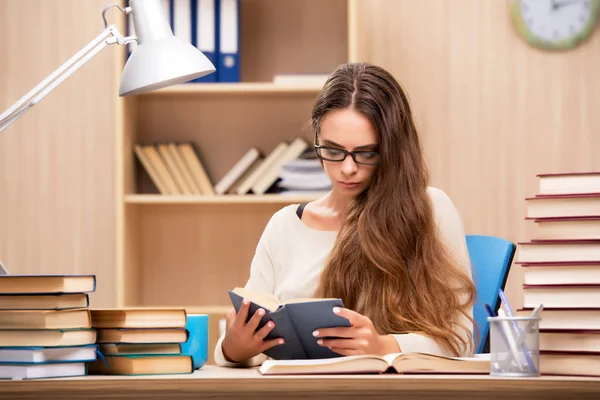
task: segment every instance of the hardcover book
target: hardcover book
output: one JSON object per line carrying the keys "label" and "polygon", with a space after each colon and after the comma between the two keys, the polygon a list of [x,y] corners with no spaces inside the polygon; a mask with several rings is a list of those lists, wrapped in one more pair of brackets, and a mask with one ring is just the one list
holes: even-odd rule
{"label": "hardcover book", "polygon": [[350,327],[348,320],[333,313],[333,307],[344,307],[341,299],[296,299],[292,301],[281,303],[272,296],[254,292],[250,290],[241,288],[237,288],[228,292],[235,309],[239,311],[243,298],[251,301],[248,319],[250,319],[258,309],[263,308],[266,312],[257,329],[261,329],[268,321],[273,321],[276,325],[265,339],[284,338],[285,344],[275,346],[264,352],[264,354],[274,359],[315,359],[339,357],[341,356],[328,348],[317,344],[318,339],[311,334],[319,328],[340,327]]}

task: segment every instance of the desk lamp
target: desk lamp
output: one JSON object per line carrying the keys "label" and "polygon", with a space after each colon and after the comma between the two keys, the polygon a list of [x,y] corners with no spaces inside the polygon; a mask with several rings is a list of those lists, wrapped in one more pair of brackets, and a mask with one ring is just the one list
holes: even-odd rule
{"label": "desk lamp", "polygon": [[[105,30],[82,49],[13,105],[0,115],[0,133],[67,78],[107,46],[115,44],[125,45],[135,40],[138,44],[126,63],[120,81],[119,96],[134,95],[189,81],[215,72],[215,67],[206,56],[193,46],[174,36],[169,23],[161,5],[161,0],[130,0],[129,7],[123,8],[116,4],[107,5],[102,12]],[[106,18],[107,11],[112,7],[116,7],[125,14],[132,14],[134,27],[137,36],[123,36],[114,25],[109,25]]]}

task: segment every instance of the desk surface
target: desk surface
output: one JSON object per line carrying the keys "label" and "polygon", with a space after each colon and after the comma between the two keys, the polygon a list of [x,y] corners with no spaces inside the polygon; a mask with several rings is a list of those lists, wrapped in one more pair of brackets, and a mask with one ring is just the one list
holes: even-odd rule
{"label": "desk surface", "polygon": [[542,399],[546,400],[572,397],[578,399],[600,399],[600,379],[579,377],[499,378],[483,375],[398,375],[394,374],[366,375],[263,376],[255,369],[235,369],[206,366],[192,374],[164,376],[121,377],[117,376],[92,376],[43,380],[17,381],[0,381],[0,398],[39,399],[77,399],[81,398],[108,399],[140,398],[153,399],[243,398],[259,399],[272,398],[308,398],[312,399],[337,397],[350,398],[411,398],[418,399],[431,398]]}

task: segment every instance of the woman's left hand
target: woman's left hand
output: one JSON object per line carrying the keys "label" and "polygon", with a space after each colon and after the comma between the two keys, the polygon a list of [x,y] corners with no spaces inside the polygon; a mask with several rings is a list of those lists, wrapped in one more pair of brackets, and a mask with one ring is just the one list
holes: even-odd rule
{"label": "woman's left hand", "polygon": [[318,344],[322,346],[328,347],[335,352],[345,356],[369,354],[382,355],[401,351],[394,337],[389,335],[379,335],[376,330],[372,322],[369,318],[354,311],[344,308],[334,307],[334,313],[349,320],[351,327],[322,328],[313,332],[313,335],[319,339]]}

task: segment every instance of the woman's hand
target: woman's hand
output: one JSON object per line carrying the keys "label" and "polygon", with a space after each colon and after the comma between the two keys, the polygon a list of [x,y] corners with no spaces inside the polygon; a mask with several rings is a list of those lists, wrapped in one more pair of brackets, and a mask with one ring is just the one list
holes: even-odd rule
{"label": "woman's hand", "polygon": [[275,326],[274,322],[270,321],[263,327],[256,331],[261,320],[265,313],[264,309],[258,309],[247,323],[246,322],[249,312],[250,302],[244,299],[237,315],[234,309],[230,310],[227,314],[227,327],[225,336],[222,343],[222,349],[224,357],[231,362],[243,362],[261,353],[274,346],[285,343],[283,339],[273,339],[265,341],[264,339]]}
{"label": "woman's hand", "polygon": [[[379,335],[376,330],[372,322],[369,318],[351,310],[344,308],[335,307],[333,310],[336,314],[349,320],[351,327],[323,328],[313,332],[314,337],[323,338],[318,340],[319,345],[328,347],[335,352],[345,356],[367,354],[382,355],[399,352],[400,349],[395,338],[389,335]],[[324,339],[327,337],[337,337],[334,339]]]}

